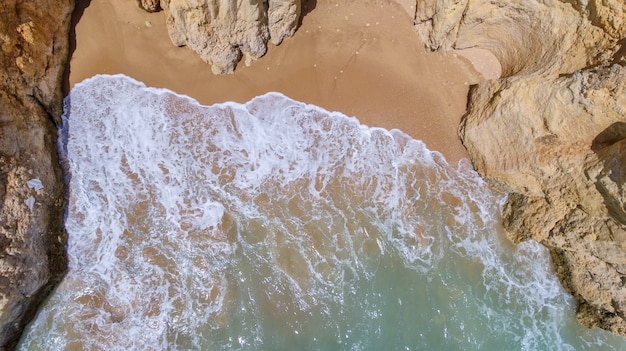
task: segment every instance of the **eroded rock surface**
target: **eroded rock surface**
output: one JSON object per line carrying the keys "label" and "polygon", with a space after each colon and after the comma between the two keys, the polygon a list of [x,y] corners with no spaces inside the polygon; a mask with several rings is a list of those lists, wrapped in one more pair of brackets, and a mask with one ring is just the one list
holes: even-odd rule
{"label": "eroded rock surface", "polygon": [[66,269],[64,247],[65,239],[62,222],[63,214],[63,182],[56,154],[56,130],[55,123],[60,121],[62,106],[61,84],[68,52],[68,34],[71,14],[74,4],[72,0],[25,1],[8,0],[0,2],[0,107],[0,349],[11,349],[24,326],[34,314],[39,303],[47,294],[53,285],[60,280]]}
{"label": "eroded rock surface", "polygon": [[504,210],[504,225],[515,243],[532,238],[551,249],[557,272],[563,284],[580,302],[578,318],[584,325],[601,327],[626,336],[626,193],[623,186],[626,173],[626,69],[624,65],[624,46],[626,34],[626,3],[621,0],[498,0],[494,1],[434,0],[416,3],[415,27],[432,50],[460,49],[474,47],[490,50],[499,59],[503,69],[503,78],[484,82],[471,88],[468,111],[460,127],[460,134],[475,167],[494,186],[511,194]]}
{"label": "eroded rock surface", "polygon": [[569,0],[516,0],[506,1],[433,0],[417,2],[418,9],[415,17],[416,29],[430,49],[462,49],[478,47],[491,51],[499,60],[503,68],[503,76],[538,74],[571,73],[578,69],[603,62],[610,58],[617,41],[624,36],[624,4],[622,0]]}
{"label": "eroded rock surface", "polygon": [[204,61],[210,64],[213,72],[217,74],[233,72],[237,64],[243,57],[247,65],[266,54],[268,40],[277,46],[285,37],[293,35],[297,27],[301,10],[301,0],[252,0],[243,2],[234,0],[201,0],[197,1],[181,0],[138,0],[141,7],[149,11],[155,11],[162,7],[167,14],[167,27],[170,38],[175,45],[188,47],[197,52]]}
{"label": "eroded rock surface", "polygon": [[157,12],[161,10],[160,1],[161,0],[137,0],[138,6],[143,9],[149,12]]}
{"label": "eroded rock surface", "polygon": [[626,289],[621,281],[626,275],[626,234],[624,223],[623,163],[626,159],[621,148],[625,134],[617,127],[626,121],[626,68],[617,65],[584,70],[554,79],[533,78],[497,81],[477,87],[472,93],[472,101],[462,129],[463,139],[478,171],[495,185],[511,194],[504,211],[504,225],[515,242],[533,238],[550,248],[564,286],[581,301],[580,318],[588,325],[599,325],[621,334],[626,334],[623,313],[626,308]]}

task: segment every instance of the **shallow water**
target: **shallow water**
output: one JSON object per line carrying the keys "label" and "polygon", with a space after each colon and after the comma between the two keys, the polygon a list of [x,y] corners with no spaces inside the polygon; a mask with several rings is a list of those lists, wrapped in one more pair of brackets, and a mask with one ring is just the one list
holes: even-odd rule
{"label": "shallow water", "polygon": [[69,273],[25,332],[19,350],[190,350],[618,350],[626,348],[626,340],[600,330],[588,330],[576,324],[574,300],[562,290],[552,271],[549,255],[542,246],[530,241],[515,247],[506,240],[497,217],[504,197],[492,193],[465,161],[449,166],[442,156],[400,132],[362,126],[357,120],[272,93],[258,97],[246,104],[226,103],[204,108],[191,99],[163,90],[149,88],[125,76],[96,76],[76,86],[68,97],[59,145],[69,183],[69,206],[67,214]]}

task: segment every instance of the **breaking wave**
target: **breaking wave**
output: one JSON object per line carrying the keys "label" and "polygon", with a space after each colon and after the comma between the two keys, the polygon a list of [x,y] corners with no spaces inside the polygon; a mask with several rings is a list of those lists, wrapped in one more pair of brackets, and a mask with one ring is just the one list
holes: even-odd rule
{"label": "breaking wave", "polygon": [[506,240],[499,223],[501,195],[493,194],[465,160],[455,166],[400,131],[366,127],[355,119],[270,92],[245,104],[225,103],[207,107],[167,90],[150,88],[125,76],[97,76],[77,85],[66,100],[59,146],[69,186],[66,222],[70,271],[27,330],[19,347],[24,350],[163,350],[273,350],[277,349],[358,350],[468,350],[619,350],[626,345],[623,339],[603,331],[583,329],[574,319],[574,300],[563,291],[554,275],[547,251],[532,241],[515,247]]}

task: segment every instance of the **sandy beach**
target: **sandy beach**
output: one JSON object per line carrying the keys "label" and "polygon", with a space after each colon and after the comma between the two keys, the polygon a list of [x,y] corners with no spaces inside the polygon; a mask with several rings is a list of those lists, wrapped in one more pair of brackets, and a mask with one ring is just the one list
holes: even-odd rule
{"label": "sandy beach", "polygon": [[148,13],[138,8],[134,0],[92,0],[84,10],[75,27],[76,48],[70,59],[69,87],[98,73],[114,74],[121,73],[142,81],[149,86],[168,88],[178,93],[188,95],[207,105],[227,101],[243,102],[269,91],[278,91],[294,99],[356,117],[365,125],[401,129],[415,138],[423,140],[430,149],[442,152],[451,163],[467,155],[457,135],[458,123],[465,110],[468,87],[482,78],[468,61],[455,53],[442,54],[426,52],[407,13],[411,6],[386,0],[332,0],[304,1],[302,23],[293,38],[286,38],[280,46],[269,45],[267,54],[247,68],[242,61],[234,74],[218,76],[190,49],[174,47],[168,37],[163,13]]}

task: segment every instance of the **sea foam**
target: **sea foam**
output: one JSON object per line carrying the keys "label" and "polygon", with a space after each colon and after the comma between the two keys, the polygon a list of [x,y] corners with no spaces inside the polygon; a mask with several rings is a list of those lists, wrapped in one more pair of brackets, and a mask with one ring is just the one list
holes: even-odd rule
{"label": "sea foam", "polygon": [[625,341],[602,331],[583,330],[574,320],[574,300],[563,291],[554,276],[546,249],[531,241],[515,247],[507,241],[498,222],[503,196],[492,193],[465,159],[455,166],[402,132],[364,126],[357,119],[289,99],[279,93],[268,93],[245,104],[225,103],[208,107],[166,90],[149,88],[131,78],[119,76],[96,76],[77,85],[66,99],[63,128],[59,132],[59,148],[68,184],[68,208],[65,222],[68,234],[69,273],[25,332],[20,349],[116,349],[201,349],[432,350],[482,349],[543,350],[621,349]]}

